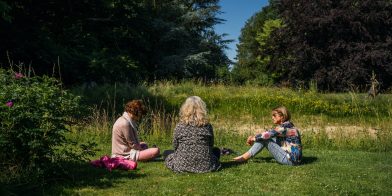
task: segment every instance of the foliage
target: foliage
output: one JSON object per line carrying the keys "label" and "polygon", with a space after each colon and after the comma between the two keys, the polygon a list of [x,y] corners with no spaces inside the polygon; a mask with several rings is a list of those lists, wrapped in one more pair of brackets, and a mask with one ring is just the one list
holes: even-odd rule
{"label": "foliage", "polygon": [[219,11],[218,0],[198,0],[194,1],[178,0],[157,1],[153,0],[90,0],[69,2],[65,1],[50,1],[34,2],[19,0],[3,0],[9,7],[0,6],[0,10],[7,8],[7,15],[13,18],[11,22],[0,21],[0,64],[5,65],[14,59],[31,66],[38,75],[53,73],[53,64],[59,77],[66,85],[86,83],[113,83],[118,81],[136,83],[161,79],[202,78],[206,80],[212,80],[218,78],[218,72],[222,69],[228,70],[229,60],[223,51],[228,41],[221,35],[217,35],[212,28],[216,24],[223,21],[215,16]]}
{"label": "foliage", "polygon": [[[259,44],[260,46],[258,54],[256,58],[257,61],[259,65],[259,68],[265,77],[268,77],[269,80],[272,81],[280,77],[278,76],[282,73],[276,72],[269,75],[264,73],[268,73],[267,66],[270,62],[272,58],[275,58],[271,55],[266,55],[267,51],[271,50],[274,46],[269,43],[271,35],[274,31],[276,31],[281,28],[284,28],[284,25],[281,19],[271,19],[265,21],[261,32],[257,33],[256,40]],[[271,83],[273,82],[268,82]]]}
{"label": "foliage", "polygon": [[[271,21],[279,20],[277,14],[274,1],[270,1],[270,5],[263,7],[260,11],[256,13],[250,18],[248,20],[243,28],[242,27],[240,38],[239,36],[238,52],[237,56],[238,62],[234,65],[233,72],[233,77],[234,82],[242,84],[245,83],[249,83],[263,85],[268,85],[272,83],[270,76],[267,73],[265,69],[267,63],[261,61],[261,58],[269,58],[267,57],[261,57],[261,52],[264,47],[263,43],[267,41],[270,33],[264,32],[266,22]],[[261,41],[258,37],[262,35],[267,36],[263,38],[265,40]]]}
{"label": "foliage", "polygon": [[[351,93],[328,94],[320,93],[315,89],[294,91],[290,89],[283,89],[268,87],[213,85],[206,85],[202,83],[186,82],[177,83],[169,82],[162,82],[152,85],[134,87],[124,84],[97,86],[87,91],[74,90],[84,97],[89,97],[84,103],[91,106],[96,105],[91,113],[92,120],[87,123],[88,130],[94,130],[95,135],[102,135],[106,138],[110,138],[111,131],[110,127],[121,112],[122,106],[126,100],[133,98],[142,98],[149,108],[149,112],[140,126],[144,138],[157,139],[158,143],[170,142],[170,136],[178,119],[178,112],[181,105],[188,96],[198,95],[207,103],[210,119],[216,129],[235,135],[250,134],[272,127],[270,115],[271,109],[280,105],[284,105],[291,111],[294,123],[303,131],[303,142],[307,147],[337,149],[357,149],[373,151],[390,151],[392,147],[390,142],[392,138],[391,129],[392,100],[391,95],[381,95],[373,99],[367,98],[365,94]],[[113,110],[115,114],[111,113],[109,109],[115,105],[120,110]]]}
{"label": "foliage", "polygon": [[[304,164],[297,167],[288,167],[277,164],[265,150],[245,164],[236,164],[230,161],[236,154],[222,156],[222,171],[204,174],[176,174],[167,169],[161,159],[150,162],[140,162],[136,171],[108,171],[91,167],[87,164],[71,165],[67,167],[71,173],[71,178],[45,187],[41,191],[48,195],[75,194],[106,194],[131,195],[135,194],[176,195],[193,194],[197,195],[246,194],[252,195],[269,194],[290,194],[295,193],[307,195],[320,194],[387,194],[391,192],[390,180],[391,142],[391,120],[392,108],[391,95],[383,95],[374,99],[365,99],[365,95],[352,93],[330,94],[319,93],[315,90],[311,91],[293,91],[288,89],[266,88],[247,86],[206,85],[189,82],[178,83],[166,82],[140,88],[129,88],[130,96],[140,95],[146,91],[150,92],[151,103],[164,101],[177,110],[188,95],[200,95],[208,104],[209,116],[215,132],[215,145],[232,149],[237,153],[245,152],[250,147],[245,145],[247,135],[241,134],[240,128],[250,123],[258,124],[260,129],[271,126],[270,109],[283,100],[290,105],[294,122],[301,130],[304,147]],[[148,114],[140,126],[143,140],[151,144],[156,144],[162,151],[171,148],[171,135],[176,122],[172,123],[172,116],[179,116],[175,111],[166,113],[163,106],[161,109]],[[97,141],[101,150],[99,154],[90,158],[95,159],[110,152],[111,126],[115,119],[101,118],[97,114],[97,119],[86,124],[86,132],[72,131],[66,136],[74,138],[78,141]],[[338,133],[338,138],[329,138],[325,130],[315,131],[317,127],[335,125],[341,127],[343,132],[347,124],[358,126],[375,126],[379,128],[376,138],[369,137],[369,133],[364,133],[362,139],[360,131],[353,133],[354,139]],[[313,101],[332,105],[353,107],[359,111],[367,111],[359,108],[372,108],[369,114],[349,113],[333,117],[340,111],[334,111],[328,114],[325,104],[314,111],[311,104],[301,104]],[[116,89],[126,89],[128,84],[117,84]],[[151,127],[145,126],[148,119],[154,119]],[[254,177],[266,182],[260,187],[260,180],[255,182]],[[98,85],[93,91],[104,92]],[[303,100],[290,102],[290,97]],[[156,129],[156,132],[148,132],[144,129]],[[171,128],[167,129],[163,125],[168,122]],[[291,184],[277,188],[277,184]],[[110,90],[109,86],[105,85],[102,89]],[[313,130],[304,131],[309,125]],[[105,98],[104,94],[94,96]],[[303,106],[294,108],[295,104]],[[279,98],[279,94],[287,99]],[[245,128],[250,130],[252,125]]]}
{"label": "foliage", "polygon": [[272,19],[265,21],[262,30],[262,32],[257,33],[256,40],[257,41],[258,41],[261,47],[263,47],[267,45],[267,42],[272,32],[276,29],[282,28],[283,26],[282,20],[280,19]]}
{"label": "foliage", "polygon": [[36,178],[40,178],[47,174],[54,171],[62,173],[56,169],[61,166],[61,161],[80,161],[86,155],[91,153],[84,151],[93,145],[92,143],[81,146],[85,149],[77,149],[73,147],[73,143],[65,138],[64,134],[67,130],[67,126],[72,122],[72,118],[77,116],[79,109],[79,98],[62,89],[61,85],[55,78],[30,76],[30,72],[16,72],[9,70],[0,69],[0,116],[1,120],[0,129],[0,152],[2,176],[8,176],[8,183],[18,180],[24,182],[28,182],[34,180],[32,178],[25,176],[21,179],[19,175],[26,175],[31,174]]}
{"label": "foliage", "polygon": [[[254,83],[263,85],[274,84],[280,84],[284,86],[299,87],[307,87],[312,83],[316,83],[319,90],[328,91],[346,91],[359,90],[363,92],[369,85],[372,71],[374,71],[384,90],[388,89],[392,84],[392,56],[390,52],[392,44],[392,30],[391,15],[392,3],[386,0],[374,1],[361,1],[355,2],[346,0],[338,1],[320,0],[316,1],[300,0],[271,0],[269,5],[251,17],[242,30],[238,46],[238,61],[233,70],[234,80],[239,83]],[[280,23],[271,34],[267,26],[278,20],[283,22],[283,27]]]}
{"label": "foliage", "polygon": [[217,85],[212,85],[206,86],[190,82],[186,82],[175,84],[161,82],[148,88],[151,94],[159,97],[166,98],[166,101],[179,108],[179,106],[188,96],[197,95],[201,97],[209,104],[213,112],[217,111],[223,115],[224,113],[242,115],[251,114],[257,116],[261,113],[269,112],[269,109],[281,105],[285,105],[294,113],[302,114],[327,115],[333,117],[345,117],[362,115],[367,116],[384,115],[388,116],[392,107],[389,94],[376,100],[372,100],[366,99],[366,96],[362,94],[346,94],[338,96],[334,96],[330,94],[319,93],[315,91],[299,91],[283,88],[265,87],[243,86]]}
{"label": "foliage", "polygon": [[10,7],[6,2],[2,1],[0,1],[0,19],[2,18],[4,20],[10,22],[11,20],[11,19],[8,13],[10,11]]}
{"label": "foliage", "polygon": [[339,1],[320,0],[316,1],[300,0],[282,0],[277,4],[277,8],[286,28],[281,29],[271,37],[272,50],[268,53],[274,56],[268,66],[269,72],[277,72],[281,74],[277,81],[288,81],[293,85],[306,84],[314,80],[320,90],[349,91],[355,88],[364,89],[371,78],[372,70],[376,73],[378,81],[382,82],[382,88],[386,89],[392,85],[392,56],[390,52],[392,45],[392,15],[390,14],[392,7],[391,1],[384,0],[376,1],[351,1],[347,0]]}

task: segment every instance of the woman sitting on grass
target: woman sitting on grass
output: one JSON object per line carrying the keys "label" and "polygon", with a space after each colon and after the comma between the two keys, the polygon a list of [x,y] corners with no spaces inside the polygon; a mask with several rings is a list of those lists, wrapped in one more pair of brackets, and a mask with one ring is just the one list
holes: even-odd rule
{"label": "woman sitting on grass", "polygon": [[[173,142],[174,151],[165,151],[163,156],[167,155],[165,163],[167,167],[175,172],[184,172],[201,173],[215,171],[220,168],[220,164],[219,160],[220,156],[220,150],[217,148],[213,148],[214,142],[214,138],[213,129],[207,118],[207,112],[206,105],[200,97],[196,96],[188,97],[181,107],[180,112],[180,122],[175,126]],[[166,155],[170,153],[172,154]]]}
{"label": "woman sitting on grass", "polygon": [[290,122],[290,113],[285,107],[281,106],[273,109],[272,112],[272,119],[274,124],[279,125],[273,129],[268,130],[260,134],[257,134],[253,136],[249,136],[247,140],[247,144],[252,146],[249,151],[233,159],[238,162],[243,162],[254,156],[258,153],[265,147],[269,150],[270,154],[274,157],[276,161],[282,164],[287,165],[296,165],[300,164],[302,156],[302,150],[301,139],[299,131],[295,128],[293,123]]}
{"label": "woman sitting on grass", "polygon": [[143,142],[139,142],[138,137],[138,123],[146,113],[145,106],[141,100],[133,100],[128,102],[125,106],[123,115],[117,119],[113,126],[112,135],[112,158],[116,157],[121,156],[127,159],[135,161],[145,161],[153,159],[158,156],[160,152],[158,148],[147,148],[147,144]]}

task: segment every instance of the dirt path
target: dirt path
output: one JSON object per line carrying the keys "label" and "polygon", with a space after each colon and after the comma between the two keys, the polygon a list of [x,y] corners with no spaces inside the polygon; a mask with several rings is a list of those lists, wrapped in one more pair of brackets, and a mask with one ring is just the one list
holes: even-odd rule
{"label": "dirt path", "polygon": [[[378,128],[369,127],[365,127],[352,125],[328,125],[324,126],[319,126],[299,128],[302,134],[312,133],[316,134],[320,134],[324,133],[327,134],[328,138],[345,137],[349,138],[359,136],[359,135],[367,137],[376,138],[379,130]],[[222,125],[215,125],[216,128],[228,130],[242,134],[249,135],[262,132],[267,129],[271,128],[270,125],[248,124],[226,124]]]}

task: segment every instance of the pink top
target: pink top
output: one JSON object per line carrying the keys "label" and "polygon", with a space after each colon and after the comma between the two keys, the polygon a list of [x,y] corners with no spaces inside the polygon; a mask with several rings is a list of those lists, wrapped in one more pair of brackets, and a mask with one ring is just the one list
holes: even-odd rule
{"label": "pink top", "polygon": [[124,112],[122,116],[117,119],[113,126],[112,135],[112,155],[116,155],[127,156],[132,149],[138,150],[140,150],[135,148],[139,145],[139,141],[137,135],[137,126],[135,122],[131,120],[127,112]]}

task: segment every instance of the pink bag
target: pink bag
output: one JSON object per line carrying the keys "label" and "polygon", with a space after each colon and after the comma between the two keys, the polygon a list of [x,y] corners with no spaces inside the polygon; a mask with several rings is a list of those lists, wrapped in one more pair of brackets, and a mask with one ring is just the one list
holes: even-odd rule
{"label": "pink bag", "polygon": [[108,156],[106,155],[97,160],[90,161],[90,163],[92,166],[99,167],[104,167],[110,171],[117,168],[127,170],[133,170],[137,168],[137,162],[130,160],[124,159],[123,157],[119,157],[111,158]]}

